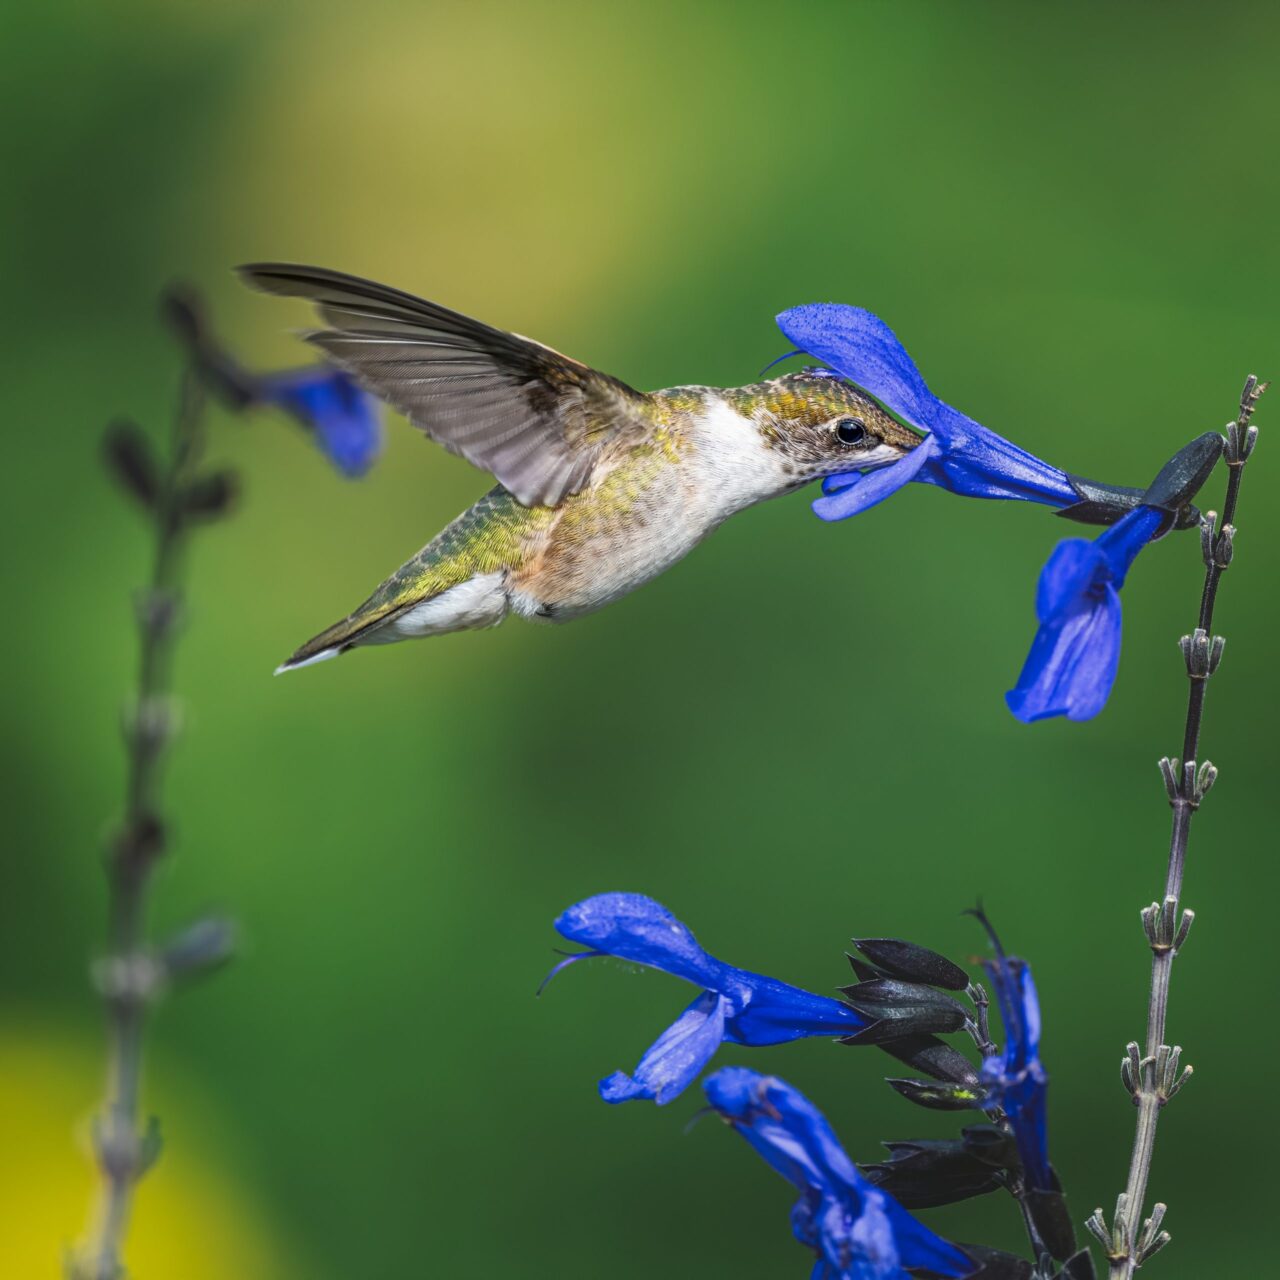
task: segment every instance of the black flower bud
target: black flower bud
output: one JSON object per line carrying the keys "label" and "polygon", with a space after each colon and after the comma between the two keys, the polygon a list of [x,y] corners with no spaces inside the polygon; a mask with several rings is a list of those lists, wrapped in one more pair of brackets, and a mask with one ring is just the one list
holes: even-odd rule
{"label": "black flower bud", "polygon": [[171,980],[201,976],[221,966],[232,956],[236,941],[236,927],[233,921],[223,918],[211,917],[194,922],[179,933],[161,950],[159,959],[167,978]]}
{"label": "black flower bud", "polygon": [[982,1106],[986,1093],[982,1088],[966,1085],[897,1078],[887,1078],[886,1083],[904,1097],[920,1106],[930,1109],[948,1111],[972,1110]]}
{"label": "black flower bud", "polygon": [[931,987],[892,978],[881,978],[840,988],[848,1004],[859,1013],[873,1020],[870,1026],[849,1039],[849,1043],[879,1043],[902,1036],[953,1032],[961,1029],[969,1018],[968,1010],[959,1001]]}
{"label": "black flower bud", "polygon": [[994,1126],[980,1125],[964,1129],[961,1139],[888,1142],[883,1144],[890,1154],[886,1161],[861,1166],[863,1172],[873,1183],[892,1195],[907,1208],[918,1209],[952,1203],[991,1192],[1006,1184],[1008,1171],[1017,1164],[1016,1148],[1010,1138]]}
{"label": "black flower bud", "polygon": [[879,1045],[883,1050],[912,1069],[934,1079],[973,1088],[979,1085],[978,1072],[966,1057],[951,1046],[932,1035],[916,1035],[893,1040]]}
{"label": "black flower bud", "polygon": [[1074,1227],[1065,1197],[1054,1174],[1054,1189],[1026,1191],[1025,1202],[1031,1217],[1047,1248],[1055,1260],[1062,1262],[1076,1253],[1076,1243]]}
{"label": "black flower bud", "polygon": [[197,478],[184,491],[182,497],[182,510],[186,517],[196,519],[216,518],[226,513],[235,500],[238,487],[237,478],[233,472],[223,470],[210,473]]}
{"label": "black flower bud", "polygon": [[964,991],[968,986],[969,978],[965,971],[943,956],[931,950],[903,940],[882,938],[878,939],[853,939],[854,945],[862,955],[882,972],[892,977],[951,990]]}
{"label": "black flower bud", "polygon": [[1164,465],[1144,494],[1142,500],[1144,505],[1160,507],[1176,519],[1176,527],[1182,528],[1198,523],[1198,512],[1193,519],[1190,513],[1195,512],[1190,503],[1213,471],[1222,453],[1223,437],[1215,432],[1207,432],[1187,444]]}
{"label": "black flower bud", "polygon": [[149,510],[156,510],[160,496],[160,482],[151,444],[143,432],[135,424],[121,421],[113,424],[108,428],[104,440],[104,459],[112,475],[126,492]]}

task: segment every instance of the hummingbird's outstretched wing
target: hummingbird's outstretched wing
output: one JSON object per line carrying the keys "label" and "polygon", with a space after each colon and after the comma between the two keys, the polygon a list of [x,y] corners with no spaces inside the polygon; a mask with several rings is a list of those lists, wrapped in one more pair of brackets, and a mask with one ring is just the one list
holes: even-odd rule
{"label": "hummingbird's outstretched wing", "polygon": [[331,270],[287,264],[255,264],[239,268],[244,280],[265,292],[310,299],[329,328],[306,335],[327,356],[443,446],[493,474],[524,506],[553,505],[587,486],[597,462],[608,447],[646,436],[652,429],[647,395],[531,340],[492,327],[402,291]]}

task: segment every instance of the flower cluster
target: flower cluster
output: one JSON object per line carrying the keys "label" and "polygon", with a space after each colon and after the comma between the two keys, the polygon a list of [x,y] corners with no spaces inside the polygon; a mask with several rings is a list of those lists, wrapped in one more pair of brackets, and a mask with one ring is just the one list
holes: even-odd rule
{"label": "flower cluster", "polygon": [[1145,490],[1103,484],[1071,475],[1041,460],[936,397],[891,329],[869,310],[837,304],[808,304],[779,314],[777,324],[799,353],[815,358],[877,399],[888,411],[927,434],[921,444],[897,462],[878,470],[833,475],[823,482],[824,495],[812,505],[823,520],[842,520],[873,507],[909,482],[932,484],[966,497],[1015,500],[1048,505],[1066,518],[1113,526],[1094,545],[1077,538],[1059,544],[1041,576],[1036,606],[1040,627],[1016,687],[1006,698],[1011,711],[1024,722],[1055,716],[1086,720],[1102,709],[1114,682],[1120,655],[1121,616],[1118,592],[1130,565],[1142,547],[1173,529],[1196,526],[1200,515],[1190,503],[1218,460],[1222,437],[1208,432],[1181,450]]}
{"label": "flower cluster", "polygon": [[[643,1098],[668,1104],[694,1081],[724,1042],[754,1048],[823,1035],[845,1045],[878,1047],[928,1078],[888,1080],[898,1094],[927,1109],[985,1112],[987,1123],[968,1126],[957,1140],[889,1142],[889,1159],[859,1166],[847,1155],[820,1110],[784,1079],[739,1067],[725,1067],[703,1081],[708,1103],[800,1194],[792,1212],[793,1234],[816,1255],[813,1280],[907,1280],[908,1274],[1007,1280],[1052,1276],[1049,1258],[1061,1264],[1060,1280],[1088,1280],[1092,1273],[1088,1252],[1076,1250],[1071,1220],[1047,1155],[1046,1076],[1039,1058],[1040,1016],[1029,969],[1023,961],[1006,956],[992,931],[995,958],[984,964],[995,991],[1007,1044],[1000,1052],[988,1037],[986,995],[961,967],[922,946],[896,939],[856,939],[850,959],[856,978],[838,1001],[726,963],[706,953],[686,926],[662,905],[643,895],[608,892],[569,907],[555,923],[561,935],[587,949],[564,957],[548,977],[585,958],[609,956],[661,970],[701,988],[700,994],[646,1052],[632,1075],[618,1071],[599,1082],[600,1095],[611,1103]],[[1017,1195],[1030,1228],[1035,1263],[987,1247],[946,1242],[911,1212],[1002,1189]],[[941,1037],[958,1032],[971,1038],[983,1056],[980,1068]]]}

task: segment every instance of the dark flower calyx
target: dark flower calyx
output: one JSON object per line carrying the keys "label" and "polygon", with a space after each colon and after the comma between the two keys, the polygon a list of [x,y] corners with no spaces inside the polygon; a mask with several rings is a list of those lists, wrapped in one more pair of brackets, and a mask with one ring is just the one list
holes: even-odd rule
{"label": "dark flower calyx", "polygon": [[959,1001],[931,987],[890,978],[879,978],[840,988],[848,1004],[859,1013],[876,1021],[850,1041],[854,1043],[879,1043],[883,1038],[914,1034],[948,1033],[961,1029],[968,1019],[968,1011]]}
{"label": "dark flower calyx", "polygon": [[985,1091],[979,1087],[900,1078],[887,1078],[886,1083],[901,1095],[916,1104],[929,1109],[948,1111],[972,1110],[981,1107],[985,1097]]}
{"label": "dark flower calyx", "polygon": [[128,422],[116,422],[108,428],[104,442],[104,458],[113,476],[127,492],[145,507],[153,509],[157,506],[160,494],[158,469],[149,440],[135,424]]}
{"label": "dark flower calyx", "polygon": [[1198,524],[1198,512],[1190,505],[1192,500],[1214,469],[1222,453],[1223,439],[1217,432],[1207,432],[1187,444],[1164,465],[1144,494],[1143,501],[1145,505],[1158,507],[1174,516],[1178,528]]}
{"label": "dark flower calyx", "polygon": [[[854,946],[876,969],[891,977],[962,992],[969,985],[969,977],[965,971],[937,952],[899,939],[876,938],[872,939],[853,939]],[[857,973],[857,963],[850,957]]]}
{"label": "dark flower calyx", "polygon": [[215,518],[226,513],[235,501],[238,485],[237,478],[233,472],[224,470],[209,473],[196,479],[187,487],[182,496],[182,506],[184,514],[193,518]]}
{"label": "dark flower calyx", "polygon": [[934,1079],[975,1088],[980,1082],[980,1074],[964,1055],[933,1035],[910,1035],[882,1044],[883,1050],[915,1071]]}
{"label": "dark flower calyx", "polygon": [[1055,1187],[1050,1190],[1027,1189],[1025,1201],[1029,1213],[1048,1250],[1056,1261],[1062,1262],[1076,1254],[1076,1241],[1073,1222],[1065,1197],[1057,1183],[1056,1173],[1054,1179]]}
{"label": "dark flower calyx", "polygon": [[965,1129],[960,1140],[893,1141],[884,1143],[890,1154],[886,1161],[862,1166],[868,1178],[909,1208],[924,1208],[951,1203],[988,1193],[1004,1185],[1010,1168],[1016,1166],[1016,1152],[1010,1139],[994,1126],[980,1125]]}
{"label": "dark flower calyx", "polygon": [[1060,509],[1054,514],[1060,517],[1082,523],[1109,526],[1142,504],[1144,489],[1106,484],[1075,475],[1067,475],[1071,485],[1081,500]]}

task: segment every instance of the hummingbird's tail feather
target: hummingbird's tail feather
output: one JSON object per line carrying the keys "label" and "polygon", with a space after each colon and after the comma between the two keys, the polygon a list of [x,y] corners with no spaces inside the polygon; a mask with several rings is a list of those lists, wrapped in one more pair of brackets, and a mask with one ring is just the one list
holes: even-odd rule
{"label": "hummingbird's tail feather", "polygon": [[[277,675],[321,662],[336,657],[360,644],[377,642],[369,634],[381,629],[404,609],[370,609],[365,605],[351,615],[326,629],[302,645],[274,671]],[[387,640],[400,637],[386,635]]]}
{"label": "hummingbird's tail feather", "polygon": [[525,508],[499,486],[483,496],[381,584],[358,608],[302,645],[278,670],[282,672],[326,660],[354,647],[498,625],[511,608],[506,582],[508,568],[521,562],[523,544],[556,517],[550,511]]}
{"label": "hummingbird's tail feather", "polygon": [[274,674],[278,675],[336,657],[346,650],[340,646],[327,648],[307,657],[292,657],[275,668]]}

